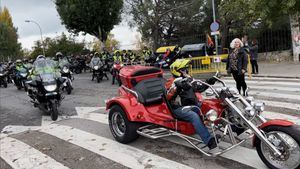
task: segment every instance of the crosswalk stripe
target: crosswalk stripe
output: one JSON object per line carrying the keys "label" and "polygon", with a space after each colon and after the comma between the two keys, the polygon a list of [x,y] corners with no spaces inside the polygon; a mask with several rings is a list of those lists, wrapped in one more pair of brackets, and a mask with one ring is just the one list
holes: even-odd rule
{"label": "crosswalk stripe", "polygon": [[[250,81],[251,80],[269,81],[285,81],[296,82],[300,82],[300,79],[298,78],[283,78],[279,77],[281,78],[271,77],[254,77],[250,78],[247,76],[245,76],[245,79]],[[232,77],[222,77],[222,79],[228,80],[232,80],[234,78]]]}
{"label": "crosswalk stripe", "polygon": [[[130,146],[121,144],[117,142],[103,137],[88,133],[84,131],[76,129],[71,127],[54,124],[48,126],[42,127],[40,131],[51,135],[79,146],[91,151],[102,156],[112,160],[125,166],[132,168],[146,168],[150,166],[153,168],[170,168],[174,169],[176,168],[181,169],[186,168],[190,168],[190,167],[155,155],[141,150]],[[117,157],[123,157],[121,158],[115,158]]]}
{"label": "crosswalk stripe", "polygon": [[[254,90],[256,91],[259,90],[278,91],[296,92],[299,92],[300,94],[300,87],[286,87],[271,85],[273,86],[262,86],[258,84],[253,85],[255,84],[250,85],[248,84],[249,89],[250,87],[250,92]],[[227,83],[228,86],[235,87],[235,82],[231,82],[233,83]],[[221,84],[218,84],[214,86],[221,87],[223,86]]]}
{"label": "crosswalk stripe", "polygon": [[[263,85],[269,86],[276,85],[284,85],[289,86],[300,87],[300,82],[290,82],[274,81],[247,81],[246,79],[246,83],[248,84]],[[235,83],[235,81],[233,80],[224,80],[225,83]]]}
{"label": "crosswalk stripe", "polygon": [[299,95],[286,94],[278,93],[269,92],[261,91],[251,91],[250,90],[249,95],[254,95],[267,97],[274,98],[288,99],[292,99],[295,100],[300,101],[300,99]]}
{"label": "crosswalk stripe", "polygon": [[300,125],[300,118],[298,117],[285,114],[278,113],[266,111],[265,110],[262,114],[262,116],[263,116],[268,119],[282,119],[287,120],[293,122],[298,125]]}
{"label": "crosswalk stripe", "polygon": [[257,101],[261,101],[263,102],[268,106],[282,108],[286,108],[298,111],[300,111],[300,104],[293,103],[281,102],[274,101],[264,100],[259,100]]}
{"label": "crosswalk stripe", "polygon": [[15,169],[42,169],[40,168],[49,169],[67,169],[69,168],[56,161],[50,157],[44,154],[30,146],[22,142],[15,139],[8,137],[4,137],[6,138],[1,138],[1,149],[0,153],[1,157],[2,158],[12,167]]}

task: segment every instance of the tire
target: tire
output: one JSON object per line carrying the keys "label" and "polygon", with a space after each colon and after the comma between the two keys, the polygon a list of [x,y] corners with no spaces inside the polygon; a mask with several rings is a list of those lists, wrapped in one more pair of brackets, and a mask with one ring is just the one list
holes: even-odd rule
{"label": "tire", "polygon": [[56,101],[52,102],[50,106],[51,106],[51,111],[50,115],[52,120],[55,121],[57,120],[58,116],[58,106],[56,102],[54,102]]}
{"label": "tire", "polygon": [[[299,136],[300,129],[295,126],[283,127],[285,126],[269,126],[263,129],[263,131],[267,134],[271,132],[280,132],[289,135],[300,147],[300,134]],[[257,138],[256,144],[256,149],[258,154],[261,159],[269,168],[274,169],[278,169],[283,167],[277,167],[270,163],[265,156],[263,152],[264,150],[263,151],[261,140]],[[300,168],[300,165],[299,162],[295,168],[296,169]]]}
{"label": "tire", "polygon": [[97,83],[100,83],[101,80],[100,75],[97,75]]}
{"label": "tire", "polygon": [[[137,139],[139,136],[136,131],[142,125],[138,123],[130,122],[127,118],[127,117],[125,113],[121,107],[117,105],[112,106],[112,107],[109,112],[109,126],[112,134],[116,141],[117,140],[119,142],[124,144],[129,143]],[[113,124],[115,120],[113,120],[117,118],[118,117],[124,120],[125,129],[123,131],[123,135],[119,135],[121,134],[117,132],[118,125]]]}
{"label": "tire", "polygon": [[72,91],[72,89],[69,83],[66,88],[67,94],[70,95]]}
{"label": "tire", "polygon": [[81,73],[80,69],[76,68],[75,71],[76,74],[80,74]]}
{"label": "tire", "polygon": [[3,84],[4,88],[7,88],[8,85],[6,81],[3,81]]}
{"label": "tire", "polygon": [[114,85],[115,81],[115,77],[116,76],[112,75],[112,85]]}

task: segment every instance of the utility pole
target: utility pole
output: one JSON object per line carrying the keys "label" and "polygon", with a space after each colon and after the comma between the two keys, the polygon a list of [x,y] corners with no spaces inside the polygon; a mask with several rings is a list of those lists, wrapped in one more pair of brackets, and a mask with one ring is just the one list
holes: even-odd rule
{"label": "utility pole", "polygon": [[[214,0],[212,0],[212,4],[213,14],[213,22],[216,22],[215,5]],[[216,53],[217,58],[218,56],[218,37],[216,33],[215,37],[215,41]]]}

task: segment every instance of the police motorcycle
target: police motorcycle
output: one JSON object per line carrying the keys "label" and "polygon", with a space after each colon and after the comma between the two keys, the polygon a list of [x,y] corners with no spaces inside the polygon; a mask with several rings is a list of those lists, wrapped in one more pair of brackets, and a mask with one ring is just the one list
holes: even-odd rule
{"label": "police motorcycle", "polygon": [[7,77],[8,73],[5,69],[3,65],[0,65],[0,87],[3,85],[4,88],[7,88]]}
{"label": "police motorcycle", "polygon": [[29,72],[26,66],[24,66],[20,60],[17,60],[16,63],[14,70],[13,82],[16,86],[18,90],[21,90],[23,87],[26,92],[27,90],[27,86],[26,84],[27,78],[29,74]]}
{"label": "police motorcycle", "polygon": [[61,77],[65,79],[65,83],[63,83],[63,88],[61,88],[67,92],[67,94],[71,94],[71,93],[73,89],[72,80],[73,82],[74,78],[73,74],[70,69],[70,64],[66,59],[62,59],[59,61],[59,65],[61,76]]}
{"label": "police motorcycle", "polygon": [[91,61],[92,74],[92,79],[93,81],[95,77],[96,79],[96,80],[99,84],[100,82],[101,81],[102,81],[104,76],[107,77],[106,72],[104,70],[104,66],[99,57],[95,57],[97,58],[93,58]]}
{"label": "police motorcycle", "polygon": [[27,82],[28,86],[29,86],[28,95],[32,100],[30,101],[33,103],[34,107],[38,107],[41,110],[45,112],[50,114],[51,118],[53,121],[57,120],[58,116],[58,108],[61,104],[61,102],[63,98],[61,94],[61,91],[64,86],[65,81],[67,80],[64,78],[60,77],[60,73],[56,71],[55,63],[51,60],[45,59],[40,59],[35,61],[34,66],[33,75],[31,80]]}

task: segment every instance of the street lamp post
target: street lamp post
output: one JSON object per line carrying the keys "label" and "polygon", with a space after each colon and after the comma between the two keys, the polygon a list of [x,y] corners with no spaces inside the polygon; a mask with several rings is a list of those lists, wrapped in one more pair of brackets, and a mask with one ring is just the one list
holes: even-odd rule
{"label": "street lamp post", "polygon": [[42,35],[42,30],[39,24],[36,22],[32,20],[25,20],[25,22],[30,23],[30,22],[36,24],[38,27],[40,31],[41,41],[43,48],[42,47],[44,57],[45,55],[45,48]]}

